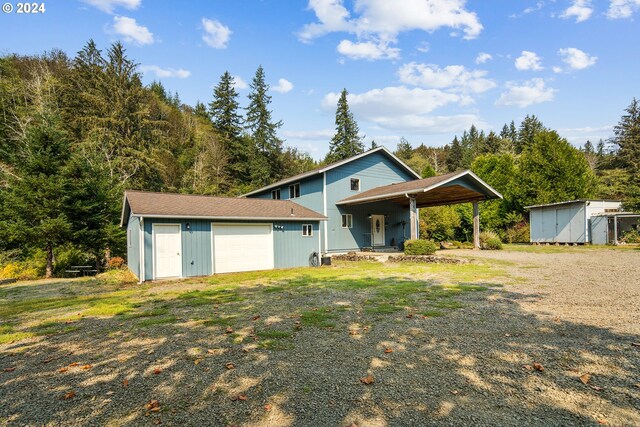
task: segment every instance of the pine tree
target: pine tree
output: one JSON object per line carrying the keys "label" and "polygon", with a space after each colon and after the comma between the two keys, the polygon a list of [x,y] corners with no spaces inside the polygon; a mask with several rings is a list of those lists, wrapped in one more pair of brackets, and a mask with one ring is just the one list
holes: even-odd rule
{"label": "pine tree", "polygon": [[630,175],[629,185],[627,193],[628,200],[626,206],[633,210],[640,209],[640,104],[636,98],[633,98],[631,104],[625,109],[625,113],[621,118],[619,122],[614,128],[614,137],[611,141],[618,147],[617,156],[622,166]]}
{"label": "pine tree", "polygon": [[233,140],[239,138],[242,132],[242,116],[238,114],[239,106],[237,99],[239,95],[235,88],[233,76],[226,70],[222,75],[218,84],[214,89],[213,94],[213,100],[209,104],[209,114],[213,123],[215,128],[228,140]]}
{"label": "pine tree", "polygon": [[456,135],[449,147],[446,160],[447,170],[448,168],[449,172],[453,172],[458,170],[462,168],[464,151],[462,146]]}
{"label": "pine tree", "polygon": [[249,132],[259,153],[266,158],[268,166],[267,176],[262,177],[268,182],[282,177],[283,167],[283,142],[277,135],[277,130],[283,125],[282,121],[273,122],[272,113],[268,108],[271,101],[271,97],[268,93],[269,87],[265,80],[265,75],[263,67],[259,66],[250,85],[251,91],[248,96],[249,100],[249,104],[246,110],[246,128]]}
{"label": "pine tree", "polygon": [[534,139],[537,133],[546,130],[544,126],[535,115],[527,115],[520,125],[517,137],[514,141],[514,147],[517,154],[521,153],[533,144]]}
{"label": "pine tree", "polygon": [[401,137],[394,154],[401,159],[405,161],[409,160],[413,153],[413,148],[406,138]]}
{"label": "pine tree", "polygon": [[349,108],[347,98],[348,93],[346,89],[343,89],[337,104],[336,114],[335,118],[336,132],[330,143],[330,150],[326,158],[328,163],[339,161],[353,156],[363,152],[364,148],[362,141],[363,138],[359,136],[359,128]]}

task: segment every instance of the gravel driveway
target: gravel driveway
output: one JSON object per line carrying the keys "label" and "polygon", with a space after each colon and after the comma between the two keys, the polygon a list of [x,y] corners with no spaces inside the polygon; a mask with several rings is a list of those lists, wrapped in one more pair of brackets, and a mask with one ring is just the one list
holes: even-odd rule
{"label": "gravel driveway", "polygon": [[[422,316],[418,310],[367,312],[366,290],[347,292],[324,288],[274,292],[263,303],[250,298],[232,303],[239,320],[231,333],[225,324],[206,325],[193,321],[187,308],[171,308],[177,323],[140,328],[113,318],[85,318],[77,331],[25,342],[0,345],[0,425],[106,425],[257,426],[590,425],[640,425],[640,331],[640,251],[594,250],[547,253],[446,251],[450,254],[477,258],[472,263],[489,263],[504,272],[482,282],[485,291],[460,293],[443,316]],[[307,326],[295,312],[332,305],[333,325]],[[436,271],[402,279],[440,284],[452,279]]]}

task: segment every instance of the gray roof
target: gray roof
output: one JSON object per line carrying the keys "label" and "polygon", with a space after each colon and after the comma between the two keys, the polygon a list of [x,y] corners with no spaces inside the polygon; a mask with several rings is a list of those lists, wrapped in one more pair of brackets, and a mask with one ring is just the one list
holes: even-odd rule
{"label": "gray roof", "polygon": [[545,204],[533,205],[523,207],[526,209],[539,208],[556,206],[561,205],[578,203],[595,202],[607,202],[622,203],[618,200],[604,199],[576,199],[574,200],[567,201]]}
{"label": "gray roof", "polygon": [[409,173],[416,178],[420,178],[420,176],[401,160],[386,148],[382,146],[369,150],[341,161],[337,162],[300,174],[281,180],[243,195],[243,197],[249,196],[272,189],[310,177],[330,170],[376,152],[380,152],[384,153]]}
{"label": "gray roof", "polygon": [[278,220],[297,221],[310,220],[317,221],[326,220],[326,217],[312,210],[288,200],[232,198],[179,194],[136,191],[125,191],[121,225],[126,225],[130,211],[136,216],[151,218],[193,218],[243,220]]}

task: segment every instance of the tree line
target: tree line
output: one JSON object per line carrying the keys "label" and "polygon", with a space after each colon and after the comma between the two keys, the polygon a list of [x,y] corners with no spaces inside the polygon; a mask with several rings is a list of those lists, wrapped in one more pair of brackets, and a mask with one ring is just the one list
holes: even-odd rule
{"label": "tree line", "polygon": [[[318,163],[307,154],[286,146],[277,133],[283,123],[273,117],[265,70],[259,65],[251,82],[244,108],[231,73],[225,70],[206,102],[198,101],[194,107],[181,102],[179,95],[166,90],[159,81],[143,86],[137,64],[118,42],[102,52],[91,39],[73,59],[57,49],[34,57],[11,54],[0,57],[0,269],[10,263],[22,263],[47,276],[63,272],[70,264],[102,263],[111,256],[126,254],[126,235],[119,225],[123,191],[128,189],[236,196],[277,180],[364,152],[365,146],[356,121],[348,105],[348,91],[343,89],[337,103],[334,133],[327,156]],[[499,134],[471,129],[444,147],[413,146],[402,138],[395,153],[425,177],[469,167],[506,196],[483,211],[485,227],[505,230],[523,218],[525,204],[596,195],[625,198],[629,206],[638,206],[638,105],[635,99],[616,129],[612,143],[587,144],[580,152],[533,116],[527,117],[517,129],[513,122]],[[447,233],[463,238],[467,221],[464,207],[446,208],[452,227],[447,228]],[[441,237],[432,231],[437,218],[426,209],[424,215],[426,237]]]}

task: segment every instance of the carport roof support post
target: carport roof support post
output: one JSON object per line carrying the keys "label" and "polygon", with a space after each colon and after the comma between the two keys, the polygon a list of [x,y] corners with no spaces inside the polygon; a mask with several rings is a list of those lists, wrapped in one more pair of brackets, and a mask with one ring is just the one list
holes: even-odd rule
{"label": "carport roof support post", "polygon": [[473,204],[473,241],[474,249],[480,249],[480,227],[479,206],[479,202],[475,201]]}

